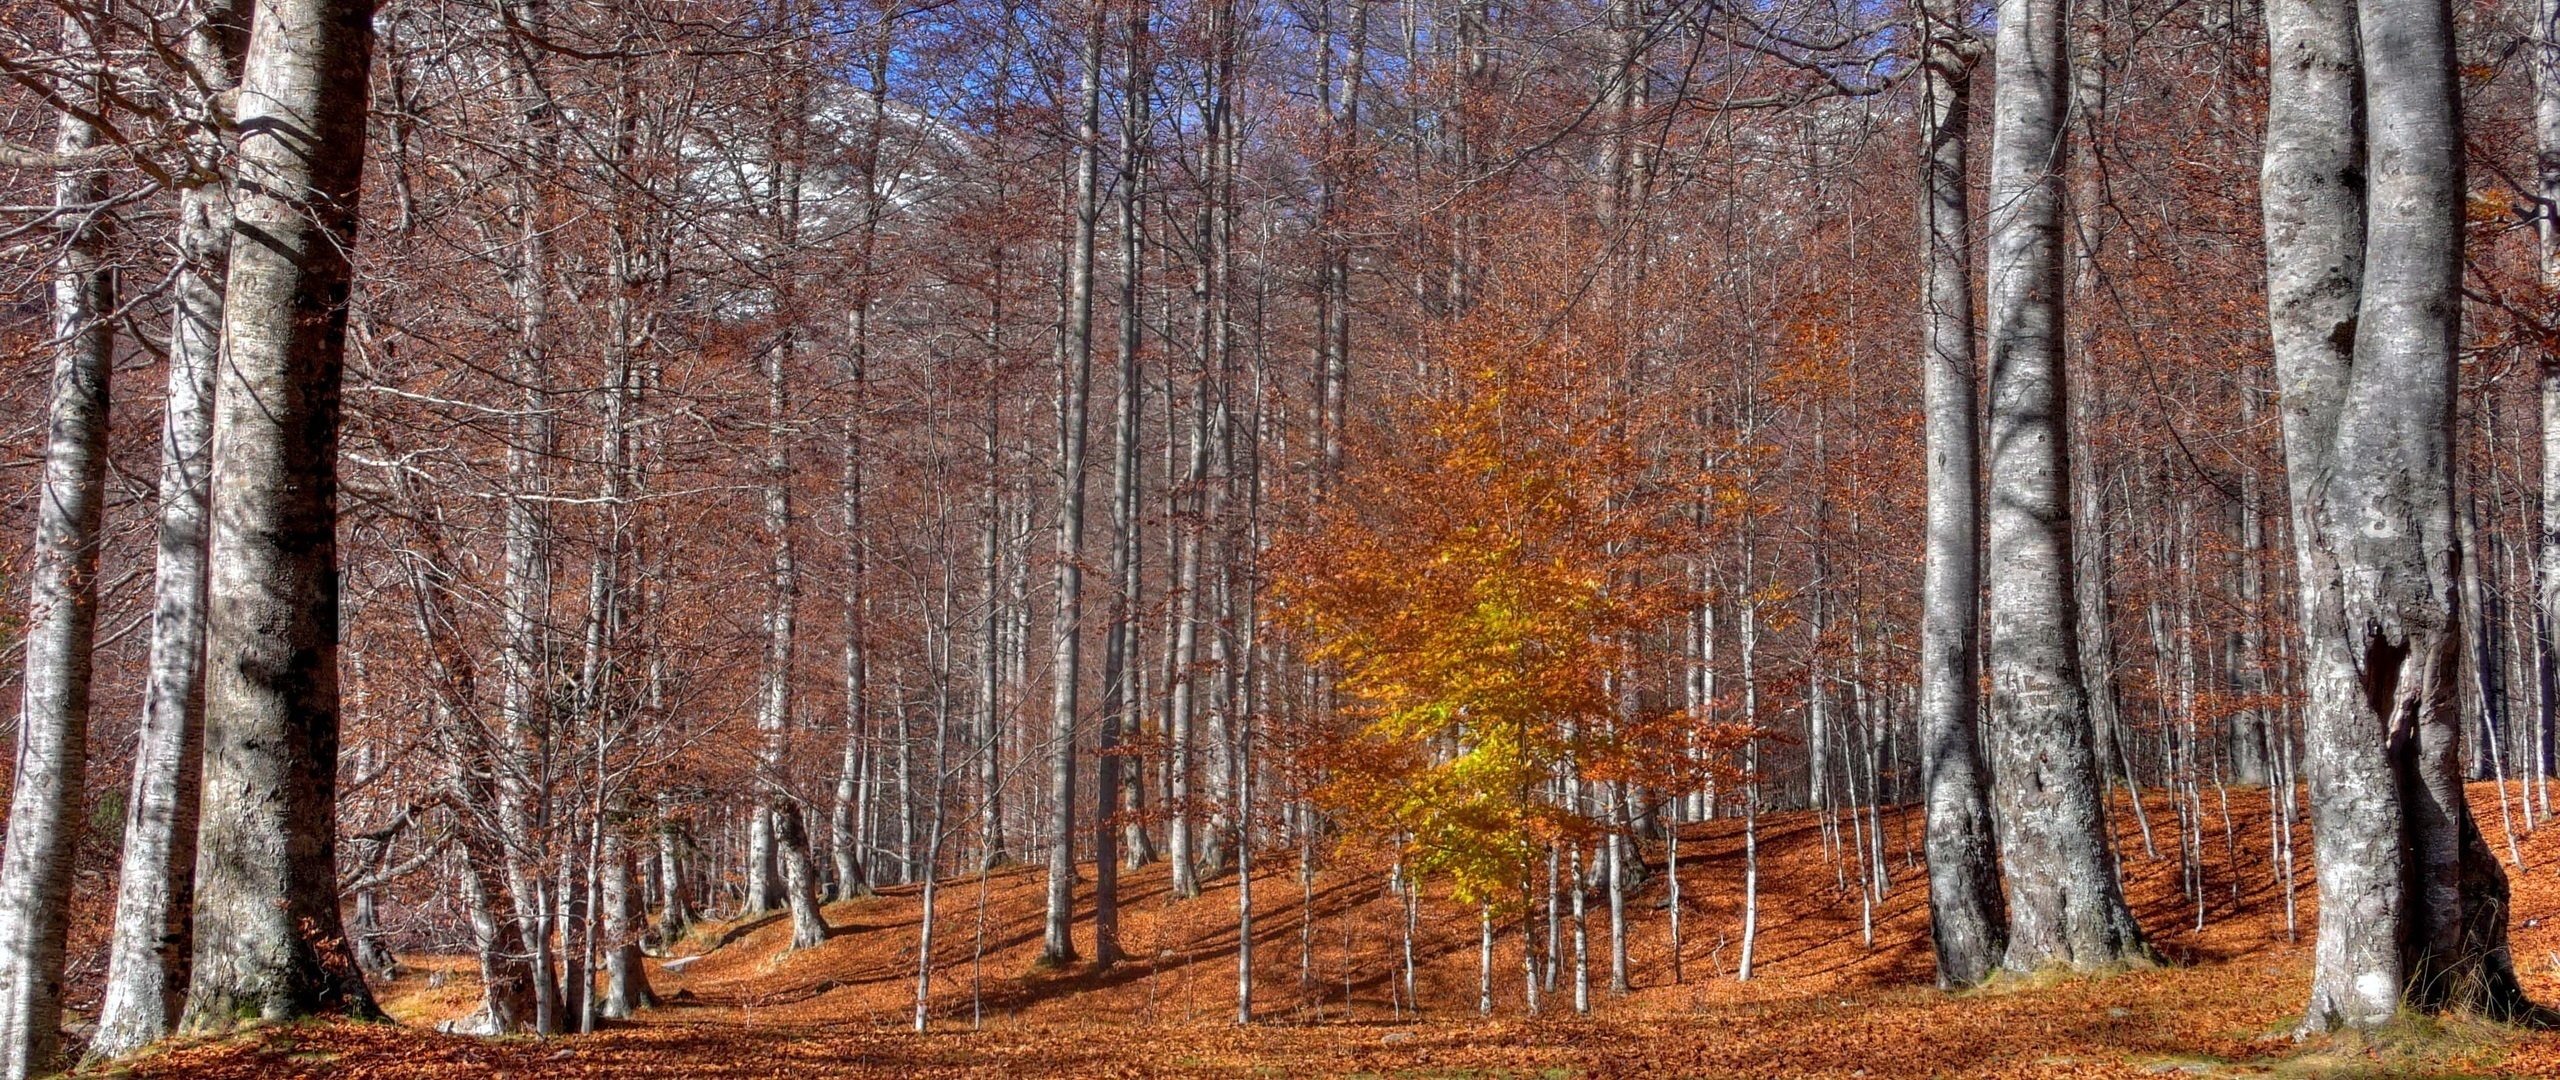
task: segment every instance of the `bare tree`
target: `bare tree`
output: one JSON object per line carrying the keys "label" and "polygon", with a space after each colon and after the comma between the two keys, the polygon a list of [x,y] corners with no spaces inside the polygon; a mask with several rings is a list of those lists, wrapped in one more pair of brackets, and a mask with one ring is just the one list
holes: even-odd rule
{"label": "bare tree", "polygon": [[1076,163],[1073,174],[1073,231],[1066,254],[1066,290],[1059,351],[1056,572],[1056,608],[1052,632],[1052,702],[1050,740],[1050,805],[1047,901],[1042,958],[1049,963],[1064,964],[1078,957],[1071,936],[1075,877],[1076,728],[1081,672],[1083,538],[1087,479],[1088,421],[1094,317],[1094,275],[1099,197],[1100,84],[1105,26],[1100,3],[1091,5],[1082,56],[1081,84],[1075,106]]}
{"label": "bare tree", "polygon": [[[2537,678],[2542,706],[2536,729],[2548,738],[2560,710],[2560,343],[2547,338],[2538,365],[2542,450],[2540,535],[2536,544],[2537,607]],[[2528,41],[2534,90],[2535,169],[2533,178],[2540,277],[2546,296],[2560,296],[2560,0],[2536,0]],[[2535,775],[2542,775],[2551,763],[2545,758],[2536,762]]]}
{"label": "bare tree", "polygon": [[2305,749],[2321,906],[2306,1030],[2379,1026],[2404,1007],[2472,1009],[2507,1019],[2530,1012],[2506,951],[2507,881],[2471,817],[2462,786],[2458,665],[2463,640],[2450,438],[2463,263],[2463,145],[2450,4],[2280,0],[2267,8],[2272,55],[2263,201],[2269,253],[2269,312],[2278,363],[2307,665]]}
{"label": "bare tree", "polygon": [[231,239],[228,145],[216,99],[236,83],[247,24],[234,0],[204,0],[191,6],[184,41],[193,183],[180,194],[177,246],[180,263],[174,284],[159,484],[160,501],[148,679],[129,795],[107,984],[88,1057],[102,1060],[132,1053],[168,1034],[182,1004],[193,879],[202,735],[208,476],[214,378],[223,321],[223,281]]}
{"label": "bare tree", "polygon": [[2057,964],[2085,970],[2141,958],[2148,952],[2122,897],[2104,814],[2086,691],[2081,680],[2075,619],[2062,340],[2062,197],[2059,152],[2067,94],[2061,0],[2003,0],[1999,7],[1988,233],[1987,306],[1990,363],[1987,654],[1991,690],[1989,742],[2009,921],[2004,966],[2023,971]]}
{"label": "bare tree", "polygon": [[1972,75],[1982,46],[1950,15],[1924,9],[1919,28],[1925,49],[1919,73],[1923,188],[1921,195],[1923,390],[1926,428],[1928,548],[1924,562],[1920,722],[1933,940],[1940,986],[1970,986],[1988,976],[2000,962],[2004,931],[1987,783],[1979,746],[1978,636],[1980,539],[1970,227],[1966,167]]}
{"label": "bare tree", "polygon": [[96,582],[114,343],[115,275],[106,258],[107,170],[82,161],[104,142],[96,119],[106,106],[108,73],[98,47],[94,12],[70,7],[61,19],[64,76],[58,79],[55,152],[65,163],[54,182],[53,225],[61,235],[52,288],[52,368],[24,650],[25,667],[5,852],[0,854],[0,1077],[12,1080],[56,1071],[73,859],[80,827],[97,599]]}
{"label": "bare tree", "polygon": [[205,769],[190,989],[182,1028],[217,1032],[242,1021],[333,1013],[371,1017],[378,1011],[349,950],[338,909],[335,820],[339,728],[336,455],[352,238],[364,161],[373,10],[371,0],[267,0],[257,10],[238,99],[239,183],[225,307],[226,362],[217,382],[211,458],[210,624],[207,655]]}

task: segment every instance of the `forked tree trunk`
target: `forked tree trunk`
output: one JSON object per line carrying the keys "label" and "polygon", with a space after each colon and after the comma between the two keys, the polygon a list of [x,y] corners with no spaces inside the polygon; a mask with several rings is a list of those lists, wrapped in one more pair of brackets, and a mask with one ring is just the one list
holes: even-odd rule
{"label": "forked tree trunk", "polygon": [[793,931],[790,948],[798,950],[823,944],[829,932],[818,899],[818,872],[813,858],[803,810],[798,800],[785,796],[776,800],[770,810],[780,882],[792,920]]}
{"label": "forked tree trunk", "polygon": [[2530,1013],[2506,950],[2507,880],[2472,820],[2461,786],[2458,670],[2461,626],[2451,438],[2462,263],[2463,150],[2449,4],[2278,0],[2267,8],[2273,59],[2264,175],[2271,328],[2276,346],[2307,655],[2305,746],[2321,903],[2307,1030],[2386,1024],[2402,1007],[2471,1009],[2505,1019]]}
{"label": "forked tree trunk", "polygon": [[[24,641],[25,669],[5,851],[0,853],[0,1076],[12,1080],[57,1070],[73,856],[80,829],[97,593],[96,584],[113,348],[114,275],[104,258],[106,170],[81,163],[64,168],[55,184],[56,225],[61,236],[53,283],[53,366]],[[56,151],[75,160],[100,146],[100,132],[67,108],[57,118]],[[63,18],[63,52],[82,64],[95,46],[79,16]],[[65,81],[59,92],[84,109],[103,108],[101,89],[84,78]]]}
{"label": "forked tree trunk", "polygon": [[1988,561],[1989,740],[2008,920],[2004,967],[2024,972],[2055,965],[2086,970],[2144,958],[2148,952],[2121,894],[2105,818],[2088,705],[2079,667],[2072,557],[2062,341],[2062,195],[2058,156],[2066,98],[2061,0],[2001,0],[1996,54],[1994,143],[1989,185],[1988,298],[1990,378]]}
{"label": "forked tree trunk", "polygon": [[247,1020],[273,1021],[318,1014],[380,1015],[347,946],[338,906],[335,825],[339,709],[337,673],[336,453],[349,269],[364,151],[373,4],[368,0],[259,0],[236,113],[241,136],[235,234],[227,283],[224,366],[218,378],[211,461],[210,624],[207,659],[205,755],[191,985],[181,1028],[210,1033]]}
{"label": "forked tree trunk", "polygon": [[1983,980],[1999,965],[2004,936],[1995,846],[1978,731],[1979,526],[1975,404],[1975,362],[1966,169],[1970,84],[1981,46],[1950,15],[1925,11],[1920,29],[1926,45],[1921,76],[1920,136],[1923,149],[1922,234],[1924,277],[1922,288],[1923,388],[1926,432],[1927,544],[1924,560],[1920,718],[1932,935],[1940,987],[1970,986]]}

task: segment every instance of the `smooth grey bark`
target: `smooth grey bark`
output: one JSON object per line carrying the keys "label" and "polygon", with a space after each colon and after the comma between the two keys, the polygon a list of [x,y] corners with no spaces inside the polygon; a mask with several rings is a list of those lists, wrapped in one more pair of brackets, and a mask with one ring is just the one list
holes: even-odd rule
{"label": "smooth grey bark", "polygon": [[[1192,412],[1186,465],[1179,484],[1168,485],[1176,538],[1172,555],[1171,642],[1167,654],[1167,780],[1167,856],[1172,894],[1186,899],[1199,897],[1194,770],[1195,717],[1198,710],[1198,651],[1205,518],[1202,492],[1207,472],[1207,403],[1209,375],[1205,352],[1191,397]],[[1200,322],[1205,327],[1209,305],[1203,298]]]}
{"label": "smooth grey bark", "polygon": [[[2535,547],[2537,632],[2536,669],[2540,706],[2535,732],[2548,740],[2560,708],[2560,343],[2547,338],[2537,366],[2541,429],[2540,532]],[[2560,0],[2536,0],[2527,44],[2533,77],[2535,149],[2534,187],[2541,284],[2547,304],[2560,296]],[[2546,776],[2551,763],[2545,751],[2536,753],[2536,767],[2529,775]]]}
{"label": "smooth grey bark", "polygon": [[643,955],[637,935],[646,918],[633,878],[630,844],[620,825],[606,823],[601,841],[601,923],[605,949],[606,982],[598,1011],[605,1018],[624,1018],[657,1003],[648,982]]}
{"label": "smooth grey bark", "polygon": [[818,898],[819,884],[803,809],[798,800],[786,796],[777,799],[769,811],[781,886],[792,917],[793,933],[790,948],[795,949],[809,948],[823,943],[829,932]]}
{"label": "smooth grey bark", "polygon": [[440,743],[447,759],[447,796],[460,819],[461,881],[483,988],[478,1030],[490,1035],[522,1033],[535,1022],[535,971],[506,885],[503,843],[496,823],[494,769],[485,734],[466,709],[475,679],[468,653],[451,641],[451,603],[443,597],[448,577],[440,568],[421,568],[413,574],[421,631],[430,643],[429,681]]}
{"label": "smooth grey bark", "polygon": [[2270,325],[2278,377],[2306,651],[2305,756],[2302,764],[2311,788],[2316,869],[2322,904],[2315,949],[2315,984],[2306,1027],[2379,1025],[2397,1012],[2404,978],[2395,941],[2401,863],[2396,783],[2383,729],[2354,699],[2360,692],[2341,607],[2332,602],[2316,515],[2351,370],[2364,262],[2363,146],[2354,0],[2271,0],[2266,9],[2271,48],[2269,109],[2261,182],[2268,251]]}
{"label": "smooth grey bark", "polygon": [[684,849],[690,844],[684,825],[674,814],[672,800],[663,794],[658,798],[656,827],[658,876],[660,881],[660,907],[654,931],[662,948],[670,949],[682,938],[694,920],[691,892],[684,869]]}
{"label": "smooth grey bark", "polygon": [[885,200],[879,177],[888,115],[886,78],[892,44],[888,22],[879,27],[865,64],[872,106],[865,121],[858,179],[864,191],[854,270],[856,275],[844,368],[852,400],[843,423],[841,513],[846,545],[843,668],[845,731],[829,822],[829,849],[834,872],[833,896],[838,899],[871,893],[872,886],[865,857],[869,752],[869,656],[867,640],[869,541],[865,528],[863,418],[868,405],[868,377],[877,251]]}
{"label": "smooth grey bark", "polygon": [[828,931],[816,898],[816,875],[800,804],[781,776],[792,722],[792,670],[796,649],[798,579],[789,482],[791,466],[785,434],[794,337],[787,330],[784,339],[768,352],[764,361],[771,443],[764,461],[763,522],[770,545],[766,640],[756,718],[760,741],[758,762],[759,810],[751,817],[748,908],[754,912],[787,905],[792,917],[792,949],[808,948],[824,942]]}
{"label": "smooth grey bark", "polygon": [[[1000,418],[995,374],[1000,352],[992,346],[995,320],[990,316],[989,386],[983,438],[986,483],[980,533],[980,609],[975,761],[979,796],[982,862],[992,867],[1010,861],[1005,835],[1001,758],[1004,722],[999,583],[1001,557],[1002,468],[998,437]],[[901,882],[911,881],[917,829],[915,806],[905,790],[913,752],[909,739],[896,742],[901,764],[900,820]]]}
{"label": "smooth grey bark", "polygon": [[1046,906],[1042,960],[1060,965],[1078,958],[1072,937],[1075,872],[1076,725],[1081,674],[1083,541],[1087,474],[1088,413],[1093,345],[1095,249],[1098,213],[1099,110],[1104,24],[1097,6],[1090,21],[1082,54],[1082,81],[1076,105],[1077,158],[1073,177],[1073,232],[1067,252],[1065,309],[1059,348],[1058,433],[1058,495],[1055,574],[1056,606],[1052,626],[1049,805]]}
{"label": "smooth grey bark", "polygon": [[[1150,47],[1147,10],[1140,6],[1128,18],[1127,71],[1121,141],[1122,158],[1118,209],[1123,273],[1120,284],[1119,393],[1114,432],[1113,568],[1115,587],[1112,636],[1118,667],[1105,671],[1105,692],[1118,696],[1106,705],[1106,735],[1116,723],[1118,742],[1127,743],[1142,735],[1139,616],[1143,601],[1140,506],[1143,467],[1140,460],[1145,387],[1141,363],[1145,328],[1142,291],[1145,231],[1142,201],[1152,122],[1149,101],[1154,83],[1154,62]],[[1120,780],[1119,790],[1107,797],[1109,810],[1130,815],[1121,827],[1118,851],[1125,866],[1135,870],[1156,858],[1143,817],[1146,769],[1138,762],[1107,761],[1103,768]]]}
{"label": "smooth grey bark", "polygon": [[1924,9],[1919,28],[1925,44],[1920,76],[1922,302],[1921,319],[1927,499],[1922,608],[1919,710],[1932,935],[1940,987],[1970,986],[1987,978],[2000,963],[2005,931],[1986,774],[1979,745],[1979,584],[1980,534],[1973,307],[1967,174],[1971,78],[1982,51],[1978,41],[1946,14]]}
{"label": "smooth grey bark", "polygon": [[2070,110],[2072,129],[2068,136],[2070,259],[2069,301],[2073,309],[2067,387],[2071,419],[2069,437],[2079,654],[2102,790],[2121,751],[2117,743],[2123,734],[2110,602],[2110,557],[2103,493],[2089,439],[2104,396],[2096,383],[2095,345],[2099,337],[2093,311],[2100,282],[2098,256],[2103,240],[2104,178],[2097,135],[2108,108],[2108,87],[2103,65],[2109,0],[2069,0]]}
{"label": "smooth grey bark", "polygon": [[2087,970],[2144,958],[2148,952],[2121,894],[2106,826],[2088,705],[2079,669],[2062,346],[2062,198],[2059,151],[2067,94],[2062,0],[2001,0],[1995,66],[1994,147],[1990,166],[1987,295],[1990,367],[1987,652],[1991,691],[1988,741],[2009,921],[2003,966],[2024,972],[2054,965]]}
{"label": "smooth grey bark", "polygon": [[1143,242],[1140,189],[1152,72],[1147,54],[1148,11],[1140,6],[1127,18],[1118,202],[1122,273],[1118,303],[1119,332],[1113,438],[1111,576],[1112,587],[1101,677],[1102,702],[1097,758],[1097,805],[1094,830],[1096,864],[1094,933],[1096,966],[1109,967],[1124,957],[1119,941],[1118,886],[1124,834],[1134,866],[1148,861],[1145,832],[1134,822],[1120,822],[1124,801],[1133,810],[1140,804],[1142,769],[1126,768],[1118,747],[1137,736],[1137,618],[1143,576],[1138,562],[1139,424],[1143,402],[1140,362],[1144,327],[1140,300]]}
{"label": "smooth grey bark", "polygon": [[[863,475],[857,423],[848,420],[843,470],[842,513],[849,549],[845,595],[845,642],[842,659],[845,700],[845,727],[829,822],[829,851],[834,873],[833,896],[838,900],[871,893],[872,887],[864,854],[869,838],[863,833],[869,732],[866,574],[868,569],[867,544],[863,531]],[[858,413],[864,382],[862,356],[865,338],[857,334],[851,368]]]}
{"label": "smooth grey bark", "polygon": [[[521,393],[519,410],[509,418],[504,464],[507,494],[502,523],[500,735],[490,746],[503,873],[524,943],[531,949],[535,1033],[547,1035],[561,1030],[564,1010],[554,952],[555,906],[544,902],[550,795],[545,756],[538,749],[553,721],[547,688],[553,560],[543,493],[552,440],[548,344],[551,273],[545,187],[538,178],[557,158],[550,120],[557,114],[544,106],[539,51],[521,45],[504,50],[501,87],[513,115],[512,149],[524,163],[506,179],[506,216],[514,228],[512,262],[500,264],[499,273],[515,309],[514,337],[506,347],[506,371]],[[509,18],[535,37],[543,33],[545,6],[538,0],[500,0]]]}
{"label": "smooth grey bark", "polygon": [[316,1014],[379,1015],[346,941],[338,906],[335,823],[339,715],[336,511],[338,421],[352,244],[364,154],[373,11],[371,0],[258,0],[237,105],[239,143],[234,236],[226,292],[224,363],[218,377],[211,458],[210,621],[207,658],[204,775],[190,991],[180,1028],[200,1032]]}
{"label": "smooth grey bark", "polygon": [[2452,409],[2461,299],[2463,150],[2450,4],[2280,0],[2267,8],[2273,55],[2264,177],[2271,326],[2278,365],[2306,650],[2305,770],[2308,778],[2322,904],[2306,1030],[2379,1026],[2405,1005],[2425,1010],[2464,1008],[2507,1019],[2535,1013],[2516,980],[2506,946],[2507,881],[2472,819],[2461,787],[2458,665],[2461,646],[2459,543],[2453,504]]}
{"label": "smooth grey bark", "polygon": [[[96,581],[114,342],[115,276],[106,262],[102,212],[108,173],[100,167],[71,167],[57,173],[53,214],[60,239],[52,285],[52,364],[43,471],[39,482],[24,649],[25,664],[5,851],[0,853],[0,1077],[13,1080],[57,1070],[72,869],[81,822],[97,594]],[[71,108],[57,113],[56,151],[75,160],[101,144],[100,131]],[[103,72],[65,80],[57,91],[82,110],[102,108]],[[63,53],[80,58],[95,46],[79,14],[66,14],[62,21]]]}
{"label": "smooth grey bark", "polygon": [[172,288],[172,319],[158,486],[159,516],[147,678],[126,815],[107,981],[87,1058],[105,1060],[130,1054],[168,1035],[183,1002],[201,769],[209,453],[214,377],[221,341],[224,282],[231,231],[227,138],[212,99],[234,86],[247,28],[233,0],[199,0],[182,49],[192,79],[202,88],[189,147],[204,178],[180,193],[177,246],[180,263]]}

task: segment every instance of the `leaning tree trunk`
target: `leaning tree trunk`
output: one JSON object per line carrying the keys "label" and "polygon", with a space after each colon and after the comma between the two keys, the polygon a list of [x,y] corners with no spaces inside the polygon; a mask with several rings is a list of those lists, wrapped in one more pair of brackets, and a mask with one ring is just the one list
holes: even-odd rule
{"label": "leaning tree trunk", "polygon": [[[189,147],[212,178],[180,193],[177,245],[181,263],[173,286],[154,591],[143,717],[138,730],[104,997],[87,1056],[98,1061],[128,1055],[167,1035],[182,1004],[193,879],[202,727],[209,449],[215,372],[223,315],[223,282],[231,233],[227,151],[209,99],[195,101],[197,131]],[[204,0],[183,46],[190,75],[212,96],[235,84],[245,23],[232,0]]]}
{"label": "leaning tree trunk", "polygon": [[[101,133],[79,114],[100,106],[99,87],[68,79],[60,91],[81,109],[66,108],[58,115],[56,149],[67,162],[55,186],[55,211],[62,236],[53,286],[54,359],[24,640],[25,668],[5,853],[0,855],[0,1076],[12,1080],[57,1070],[66,936],[85,762],[98,555],[113,348],[114,275],[104,260],[105,231],[101,226],[107,172],[79,159],[97,151]],[[77,63],[93,47],[78,17],[63,19],[63,52]]]}
{"label": "leaning tree trunk", "polygon": [[2148,953],[2121,893],[2106,827],[2087,699],[2080,677],[2074,594],[2062,352],[2061,183],[2058,154],[2066,97],[2062,0],[2002,0],[1999,6],[1987,281],[1991,401],[1988,523],[1990,744],[2008,919],[2005,967],[2023,971],[2058,965],[2084,970],[2142,958]]}
{"label": "leaning tree trunk", "polygon": [[379,1015],[340,924],[335,845],[336,769],[339,730],[336,457],[349,268],[363,160],[373,5],[370,0],[259,0],[236,110],[241,137],[235,235],[227,283],[225,363],[217,382],[211,473],[210,607],[203,790],[191,986],[181,1027],[197,1032],[316,1014]]}
{"label": "leaning tree trunk", "polygon": [[2451,434],[2461,298],[2463,157],[2450,4],[2279,0],[2268,7],[2273,60],[2264,176],[2271,330],[2276,345],[2308,667],[2305,750],[2322,906],[2306,1030],[2380,1026],[2406,1005],[2429,1011],[2461,1007],[2508,1019],[2530,1012],[2506,952],[2507,882],[2471,817],[2462,789],[2458,674],[2461,622]]}
{"label": "leaning tree trunk", "polygon": [[[477,719],[479,674],[476,660],[458,636],[456,564],[433,509],[420,498],[410,472],[396,466],[384,471],[399,512],[392,519],[406,523],[406,563],[414,619],[425,662],[423,674],[432,743],[443,759],[443,798],[455,818],[463,905],[470,924],[482,985],[483,1007],[465,1026],[494,1036],[524,1032],[536,1019],[534,968],[505,878],[504,837],[489,729]],[[386,459],[400,460],[397,450],[378,429],[372,432]]]}
{"label": "leaning tree trunk", "polygon": [[1970,84],[1981,46],[1961,26],[1941,13],[1925,12],[1920,30],[1926,42],[1921,81],[1923,304],[1923,384],[1927,450],[1927,543],[1924,561],[1920,725],[1932,926],[1938,982],[1943,988],[1978,984],[1997,967],[2004,942],[1996,853],[1978,732],[1979,501],[1976,448],[1974,335],[1966,172]]}

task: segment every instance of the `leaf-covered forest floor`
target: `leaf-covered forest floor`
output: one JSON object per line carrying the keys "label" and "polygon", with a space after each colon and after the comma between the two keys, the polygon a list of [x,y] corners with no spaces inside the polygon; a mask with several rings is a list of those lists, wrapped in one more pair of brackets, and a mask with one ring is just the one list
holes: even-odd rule
{"label": "leaf-covered forest floor", "polygon": [[[2266,792],[2234,788],[2202,793],[2203,928],[2184,882],[2173,802],[2156,792],[2146,807],[2159,858],[2146,858],[2128,803],[2117,804],[2129,895],[2167,965],[2108,976],[2027,979],[1954,995],[1933,989],[1916,811],[1883,813],[1891,886],[1867,927],[1852,853],[1831,854],[1814,814],[1773,815],[1763,821],[1762,929],[1752,981],[1736,982],[1743,891],[1740,822],[1690,825],[1681,846],[1686,950],[1674,980],[1659,845],[1645,852],[1656,871],[1630,901],[1632,994],[1608,994],[1606,902],[1590,907],[1593,1016],[1571,1016],[1569,971],[1536,1018],[1525,1016],[1517,921],[1500,927],[1494,1017],[1477,1016],[1477,915],[1437,896],[1426,900],[1416,944],[1421,1015],[1389,1008],[1399,909],[1370,855],[1342,851],[1304,887],[1294,859],[1264,853],[1254,877],[1257,1023],[1234,1027],[1235,879],[1220,877],[1198,900],[1172,901],[1162,864],[1124,875],[1123,941],[1133,958],[1106,972],[1038,968],[1043,872],[1021,865],[941,887],[931,1035],[910,1032],[919,889],[910,885],[826,908],[833,934],[821,947],[787,954],[788,920],[703,928],[676,951],[689,956],[733,936],[675,973],[648,964],[663,1006],[589,1036],[495,1040],[435,1034],[431,1025],[470,1012],[478,993],[466,957],[416,957],[381,997],[400,1024],[290,1026],[168,1048],[119,1068],[137,1077],[385,1079],[617,1076],[662,1078],[1268,1076],[1417,1077],[1671,1077],[2560,1076],[2560,1038],[2457,1022],[2415,1022],[2378,1038],[2298,1044],[2291,1035],[2307,992],[2314,913],[2307,827],[2298,831],[2298,935],[2287,940],[2284,887],[2273,863]],[[2512,940],[2518,968],[2538,1000],[2560,1003],[2560,827],[2523,837]],[[2506,849],[2492,785],[2472,793],[2492,845]],[[1078,946],[1089,946],[1089,909],[1079,908]]]}

